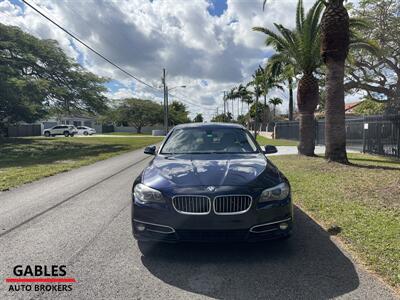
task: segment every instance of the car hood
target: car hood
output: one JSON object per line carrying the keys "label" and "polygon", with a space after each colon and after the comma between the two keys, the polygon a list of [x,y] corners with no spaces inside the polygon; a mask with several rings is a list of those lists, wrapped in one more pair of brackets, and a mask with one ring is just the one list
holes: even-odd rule
{"label": "car hood", "polygon": [[157,155],[143,173],[142,182],[147,185],[156,188],[175,186],[183,187],[188,186],[246,186],[250,185],[267,187],[275,185],[281,181],[280,176],[280,172],[267,160],[263,154],[211,154],[204,155],[200,154],[190,155],[175,155],[171,156]]}

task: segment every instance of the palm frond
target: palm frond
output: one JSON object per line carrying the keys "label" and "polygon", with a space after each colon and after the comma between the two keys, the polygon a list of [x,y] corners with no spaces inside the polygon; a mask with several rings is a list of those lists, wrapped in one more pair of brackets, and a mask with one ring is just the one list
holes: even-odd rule
{"label": "palm frond", "polygon": [[376,55],[377,57],[380,53],[380,49],[378,45],[375,42],[371,41],[352,40],[350,40],[350,49],[361,49],[366,50],[372,54]]}
{"label": "palm frond", "polygon": [[258,31],[263,33],[267,35],[268,37],[266,41],[267,46],[274,45],[276,45],[283,48],[287,46],[287,41],[283,38],[279,36],[279,35],[272,31],[267,28],[261,27],[253,27],[253,31]]}
{"label": "palm frond", "polygon": [[362,18],[350,18],[349,21],[350,30],[351,29],[355,30],[354,29],[358,30],[363,29],[368,29],[368,28],[370,25],[370,23],[366,20]]}
{"label": "palm frond", "polygon": [[296,47],[296,37],[295,32],[292,31],[286,28],[282,25],[274,23],[274,25],[277,30],[285,40],[288,45],[292,47]]}
{"label": "palm frond", "polygon": [[296,13],[296,27],[298,31],[301,31],[302,29],[302,25],[304,22],[304,9],[303,2],[304,1],[300,0],[298,2]]}

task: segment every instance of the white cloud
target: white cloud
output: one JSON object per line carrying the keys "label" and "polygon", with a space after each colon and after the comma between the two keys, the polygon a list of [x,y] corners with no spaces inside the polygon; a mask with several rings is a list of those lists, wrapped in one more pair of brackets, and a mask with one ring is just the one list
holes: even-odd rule
{"label": "white cloud", "polygon": [[[160,80],[162,68],[168,69],[168,83],[170,87],[182,85],[187,85],[186,89],[173,91],[179,98],[187,103],[192,117],[200,111],[208,118],[215,112],[217,103],[222,111],[222,92],[249,79],[256,68],[265,61],[268,52],[264,45],[265,36],[250,29],[254,26],[270,26],[275,21],[290,27],[294,24],[296,0],[270,0],[264,12],[262,10],[262,0],[227,0],[228,8],[220,17],[210,15],[206,8],[211,4],[206,0],[185,1],[169,0],[122,0],[102,1],[88,0],[77,2],[73,0],[56,1],[48,0],[29,1],[50,17],[75,34],[97,50],[133,74],[157,87],[161,84]],[[122,87],[106,94],[111,98],[140,97],[161,101],[162,94],[137,83],[72,39],[66,34],[28,7],[23,8],[7,0],[0,1],[0,17],[2,23],[19,26],[24,30],[41,38],[56,39],[69,56],[80,60],[85,67],[98,74],[121,82]],[[314,0],[306,0],[305,4],[308,9]]]}

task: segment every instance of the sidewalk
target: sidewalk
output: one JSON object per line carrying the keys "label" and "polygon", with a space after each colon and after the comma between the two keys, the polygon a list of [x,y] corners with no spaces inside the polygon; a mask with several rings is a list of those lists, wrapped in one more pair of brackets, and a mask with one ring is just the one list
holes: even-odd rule
{"label": "sidewalk", "polygon": [[[278,153],[270,154],[268,154],[268,156],[283,155],[294,155],[298,154],[297,146],[277,146],[276,148],[278,149]],[[325,152],[325,146],[316,146],[315,149],[315,154],[324,154]],[[350,153],[358,153],[360,152],[355,150],[349,149],[347,149],[347,152]]]}

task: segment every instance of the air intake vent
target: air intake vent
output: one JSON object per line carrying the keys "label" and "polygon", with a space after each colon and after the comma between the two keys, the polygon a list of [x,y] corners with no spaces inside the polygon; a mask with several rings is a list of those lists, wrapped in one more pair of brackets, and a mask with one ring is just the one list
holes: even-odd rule
{"label": "air intake vent", "polygon": [[177,212],[184,214],[199,215],[208,214],[211,209],[211,201],[209,197],[203,196],[198,196],[185,195],[181,196],[177,196],[173,197],[172,202],[174,207]]}
{"label": "air intake vent", "polygon": [[217,214],[224,215],[241,214],[246,212],[250,209],[252,201],[252,197],[245,195],[225,195],[223,196],[219,196],[215,197],[214,202],[214,212]]}

